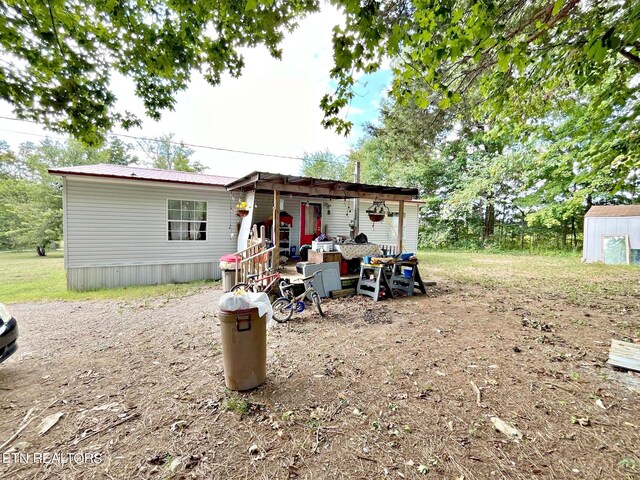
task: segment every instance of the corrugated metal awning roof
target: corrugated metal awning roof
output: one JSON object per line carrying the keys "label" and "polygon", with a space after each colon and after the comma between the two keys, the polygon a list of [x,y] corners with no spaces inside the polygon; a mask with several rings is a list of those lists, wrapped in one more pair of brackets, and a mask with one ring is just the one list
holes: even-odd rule
{"label": "corrugated metal awning roof", "polygon": [[375,185],[341,181],[272,173],[266,172],[254,172],[225,185],[229,191],[237,190],[278,191],[295,195],[330,198],[378,198],[382,200],[401,200],[408,201],[418,196],[419,192],[417,188]]}
{"label": "corrugated metal awning roof", "polygon": [[49,173],[63,176],[68,175],[87,176],[136,180],[165,182],[187,184],[219,186],[224,186],[236,178],[230,177],[197,173],[158,169],[127,166],[108,164],[97,164],[69,167],[55,168],[49,169]]}
{"label": "corrugated metal awning roof", "polygon": [[585,217],[617,217],[640,216],[640,205],[607,205],[605,206],[592,206],[586,214]]}

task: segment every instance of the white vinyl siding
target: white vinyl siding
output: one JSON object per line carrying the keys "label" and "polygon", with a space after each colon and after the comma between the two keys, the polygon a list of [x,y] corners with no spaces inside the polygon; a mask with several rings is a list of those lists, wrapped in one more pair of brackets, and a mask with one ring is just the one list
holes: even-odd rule
{"label": "white vinyl siding", "polygon": [[[307,201],[322,205],[322,221],[323,231],[332,236],[341,235],[349,237],[350,233],[349,223],[353,218],[353,199],[328,199],[309,197],[292,196],[282,193],[281,198],[284,204],[284,210],[293,217],[293,225],[290,236],[292,245],[296,245],[299,252],[300,244],[300,222],[301,204]],[[366,213],[366,209],[370,207],[373,201],[361,199],[360,204],[360,231],[366,234],[369,241],[382,244],[397,244],[397,225],[398,217],[387,217],[382,221],[373,225]],[[405,212],[403,242],[405,251],[417,252],[418,234],[418,204],[405,201]],[[272,215],[273,201],[273,195],[269,193],[261,193],[256,195],[253,223],[264,221]],[[397,213],[399,209],[399,202],[385,202],[391,211]]]}
{"label": "white vinyl siding", "polygon": [[[230,194],[222,187],[181,186],[165,185],[159,182],[126,181],[96,181],[92,179],[66,177],[65,244],[68,268],[103,266],[207,263],[217,261],[224,254],[235,252],[237,219],[230,205]],[[167,241],[167,203],[168,199],[205,201],[208,205],[207,241]]]}
{"label": "white vinyl siding", "polygon": [[327,203],[323,207],[322,216],[323,232],[332,237],[340,235],[350,237],[350,221],[354,218],[353,211],[353,199],[332,199],[324,201]]}
{"label": "white vinyl siding", "polygon": [[212,279],[216,280],[221,278],[221,271],[219,267],[219,262],[209,262],[207,263],[169,264],[155,265],[125,265],[70,268],[67,272],[67,287],[72,290],[92,290],[102,288],[115,288],[133,285],[149,285],[187,282],[206,279]]}
{"label": "white vinyl siding", "polygon": [[290,233],[290,246],[296,246],[296,251],[299,255],[300,245],[300,232],[301,198],[293,196],[291,197],[286,194],[281,194],[281,198],[284,202],[284,210],[293,217],[293,224]]}
{"label": "white vinyl siding", "polygon": [[[398,217],[386,217],[383,221],[374,223],[370,221],[366,209],[372,205],[373,201],[361,199],[360,204],[359,226],[361,232],[367,236],[369,242],[374,243],[395,245],[397,241],[397,225]],[[350,198],[346,201],[333,199],[330,203],[330,214],[326,214],[327,207],[323,207],[323,224],[328,235],[333,236],[340,235],[349,236],[350,230],[349,224],[353,216],[353,202]],[[405,209],[403,240],[403,251],[408,252],[417,252],[418,234],[418,204],[405,202]],[[391,212],[399,213],[399,202],[385,202]]]}

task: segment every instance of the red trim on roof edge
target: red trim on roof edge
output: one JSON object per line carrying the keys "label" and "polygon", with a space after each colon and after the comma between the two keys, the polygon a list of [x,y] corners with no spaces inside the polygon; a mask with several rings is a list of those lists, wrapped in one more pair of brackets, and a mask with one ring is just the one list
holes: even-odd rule
{"label": "red trim on roof edge", "polygon": [[[107,178],[129,180],[146,181],[179,184],[196,185],[216,187],[224,187],[228,181],[224,183],[198,182],[157,178],[152,178],[136,176],[99,173],[75,171],[71,171],[63,169],[49,169],[48,171],[50,174],[62,176],[84,176],[102,178]],[[185,173],[193,175],[198,175],[197,173],[191,172],[177,172],[180,173]],[[145,170],[168,171],[170,170],[154,169],[142,169]],[[221,177],[228,180],[233,177]],[[139,166],[135,168],[141,169]],[[201,174],[206,176],[208,174]]]}

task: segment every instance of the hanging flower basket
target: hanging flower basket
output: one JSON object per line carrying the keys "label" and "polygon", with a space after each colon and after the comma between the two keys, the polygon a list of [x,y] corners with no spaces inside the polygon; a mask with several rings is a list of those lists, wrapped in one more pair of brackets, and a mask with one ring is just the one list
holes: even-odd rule
{"label": "hanging flower basket", "polygon": [[389,213],[389,208],[385,205],[384,201],[380,201],[376,200],[370,208],[366,210],[370,220],[375,223],[384,220],[385,216]]}
{"label": "hanging flower basket", "polygon": [[236,204],[235,209],[236,207],[236,212],[235,212],[238,217],[246,217],[249,213],[248,205],[246,201],[243,200]]}

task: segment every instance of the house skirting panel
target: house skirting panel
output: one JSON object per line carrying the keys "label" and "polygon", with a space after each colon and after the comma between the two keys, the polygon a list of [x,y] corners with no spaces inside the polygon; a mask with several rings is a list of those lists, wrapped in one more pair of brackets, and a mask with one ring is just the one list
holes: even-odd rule
{"label": "house skirting panel", "polygon": [[67,268],[67,289],[79,291],[107,288],[115,288],[136,285],[146,285],[180,283],[208,279],[218,280],[222,277],[218,262],[207,262],[205,263],[170,264],[146,265],[128,265]]}

